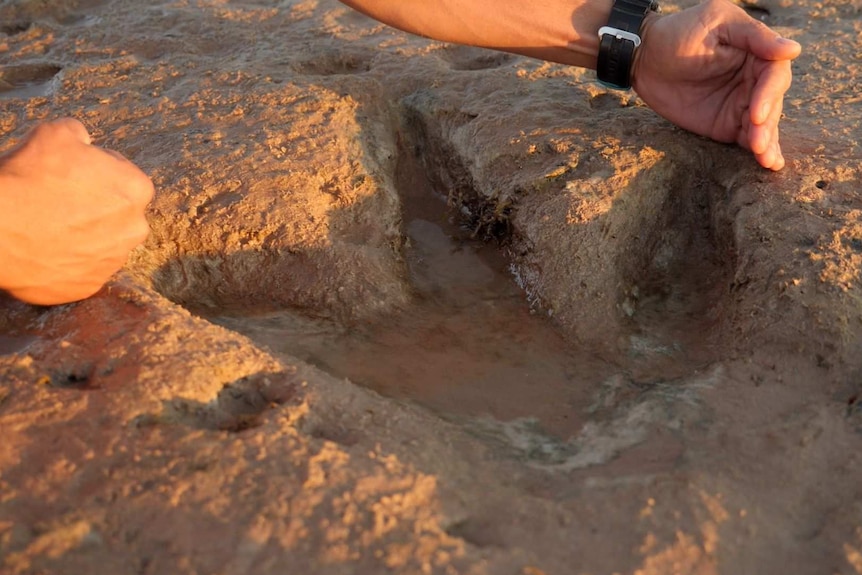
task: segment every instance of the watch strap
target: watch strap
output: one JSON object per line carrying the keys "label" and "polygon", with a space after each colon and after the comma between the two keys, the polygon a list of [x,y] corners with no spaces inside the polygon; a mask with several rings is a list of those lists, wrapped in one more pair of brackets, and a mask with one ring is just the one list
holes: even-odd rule
{"label": "watch strap", "polygon": [[635,51],[641,43],[640,29],[648,11],[658,11],[658,3],[654,0],[615,0],[607,24],[599,30],[600,43],[597,64],[597,76],[600,82],[616,89],[629,89],[631,85],[631,70]]}

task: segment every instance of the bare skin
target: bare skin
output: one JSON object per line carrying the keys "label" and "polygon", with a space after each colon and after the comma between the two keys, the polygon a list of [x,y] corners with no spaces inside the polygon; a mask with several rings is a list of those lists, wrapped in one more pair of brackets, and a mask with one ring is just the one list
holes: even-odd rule
{"label": "bare skin", "polygon": [[[673,15],[648,17],[642,30],[643,43],[638,50],[632,72],[634,90],[653,110],[686,130],[724,142],[734,142],[751,151],[764,168],[780,170],[785,164],[779,143],[779,124],[784,96],[792,80],[790,62],[800,54],[800,44],[783,38],[727,0],[708,0],[703,4]],[[613,0],[539,0],[526,4],[518,0],[341,0],[346,4],[399,29],[439,40],[501,50],[555,62],[595,69],[598,50],[597,30],[607,22]]]}
{"label": "bare skin", "polygon": [[65,119],[37,126],[19,146],[0,160],[0,288],[24,302],[45,305],[64,303],[83,299],[95,293],[125,262],[131,249],[145,240],[150,231],[143,211],[153,195],[153,185],[145,174],[118,154],[91,145],[88,131],[77,120]]}
{"label": "bare skin", "polygon": [[[782,112],[784,95],[792,83],[791,61],[800,54],[801,46],[794,41],[782,38],[762,23],[750,17],[740,8],[725,0],[709,0],[700,5],[674,15],[649,19],[645,26],[642,47],[633,74],[633,87],[644,101],[659,114],[683,128],[721,142],[735,143],[751,151],[763,167],[779,170],[786,165],[779,142],[779,123]],[[675,38],[673,42],[659,39]]]}

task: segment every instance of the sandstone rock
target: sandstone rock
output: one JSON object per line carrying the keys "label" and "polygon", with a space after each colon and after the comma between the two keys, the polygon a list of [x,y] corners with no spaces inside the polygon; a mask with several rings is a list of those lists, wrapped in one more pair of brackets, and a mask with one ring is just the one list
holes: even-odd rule
{"label": "sandstone rock", "polygon": [[[71,114],[86,123],[98,144],[118,150],[151,174],[158,191],[149,213],[153,233],[115,280],[89,301],[47,309],[0,303],[0,573],[458,573],[473,574],[862,573],[860,494],[862,331],[860,197],[860,8],[854,0],[787,0],[748,7],[803,47],[782,126],[787,167],[777,175],[760,170],[746,152],[686,134],[656,116],[633,95],[606,91],[587,72],[492,52],[434,43],[395,32],[331,0],[262,3],[215,0],[143,3],[127,0],[9,1],[0,3],[0,131],[4,150],[38,120]],[[226,319],[285,312],[361,334],[361,326],[393,320],[425,297],[411,274],[406,198],[421,172],[473,235],[500,248],[528,305],[561,333],[572,356],[599,358],[568,375],[584,406],[537,382],[534,396],[554,405],[545,409],[504,384],[488,394],[488,416],[459,410],[462,397],[440,385],[440,398],[383,396],[299,359],[299,350],[271,346],[224,327]],[[555,426],[540,414],[552,408],[575,421]]]}

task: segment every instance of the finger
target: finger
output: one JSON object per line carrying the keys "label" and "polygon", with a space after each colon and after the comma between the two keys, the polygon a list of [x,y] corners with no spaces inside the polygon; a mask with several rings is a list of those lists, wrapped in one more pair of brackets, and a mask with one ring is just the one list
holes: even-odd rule
{"label": "finger", "polygon": [[776,144],[776,147],[778,155],[777,161],[775,165],[770,168],[776,171],[783,169],[785,165],[785,159],[781,150],[780,145]]}
{"label": "finger", "polygon": [[773,149],[774,159],[773,163],[769,168],[773,170],[777,171],[783,168],[785,164],[785,162],[777,135],[776,134],[776,138],[773,142]]}
{"label": "finger", "polygon": [[91,144],[91,137],[85,126],[78,120],[71,118],[64,118],[51,122],[51,124],[58,128],[66,130],[77,140],[85,144]]}
{"label": "finger", "polygon": [[112,149],[102,148],[101,148],[103,151],[110,155],[118,160],[125,162],[128,162],[128,159],[124,156],[118,152]]}
{"label": "finger", "polygon": [[146,218],[140,217],[133,225],[129,226],[129,239],[132,244],[132,248],[143,243],[147,239],[151,232],[151,229]]}
{"label": "finger", "polygon": [[765,152],[761,154],[755,154],[755,157],[760,164],[765,168],[777,171],[783,168],[785,164],[785,162],[777,137],[771,141],[769,146]]}
{"label": "finger", "polygon": [[125,164],[125,173],[121,185],[121,192],[136,206],[142,208],[149,204],[155,194],[154,185],[148,176],[143,172],[134,164],[115,152],[111,155],[117,154]]}
{"label": "finger", "polygon": [[751,122],[749,133],[749,146],[752,151],[756,153],[764,152],[769,146],[773,140],[777,139],[779,130],[778,126],[781,118],[783,107],[783,99],[772,105],[769,115],[764,122],[757,124]]}
{"label": "finger", "polygon": [[151,179],[133,163],[128,162],[129,176],[125,190],[127,196],[142,207],[148,205],[155,195],[155,190],[154,185]]}
{"label": "finger", "polygon": [[153,199],[155,191],[153,183],[139,168],[117,151],[111,149],[99,148],[120,162],[125,167],[121,191],[135,206],[145,206]]}
{"label": "finger", "polygon": [[792,83],[792,73],[789,61],[770,62],[761,68],[758,78],[751,95],[750,107],[750,120],[757,125],[762,124],[775,115],[775,110],[780,107],[784,96]]}
{"label": "finger", "polygon": [[771,169],[773,165],[775,160],[775,156],[774,147],[770,145],[763,153],[755,153],[755,158],[764,168]]}
{"label": "finger", "polygon": [[124,173],[116,181],[115,190],[124,197],[135,210],[143,210],[152,200],[155,194],[154,186],[151,180],[133,164],[128,163],[129,170]]}

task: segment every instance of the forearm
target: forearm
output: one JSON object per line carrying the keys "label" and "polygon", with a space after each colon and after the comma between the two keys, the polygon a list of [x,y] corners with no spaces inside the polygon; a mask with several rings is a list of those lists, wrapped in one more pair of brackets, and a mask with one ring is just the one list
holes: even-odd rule
{"label": "forearm", "polygon": [[597,32],[607,21],[613,0],[341,0],[346,4],[382,22],[408,32],[442,41],[494,49],[565,64],[595,69],[599,42]]}

